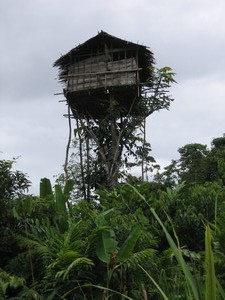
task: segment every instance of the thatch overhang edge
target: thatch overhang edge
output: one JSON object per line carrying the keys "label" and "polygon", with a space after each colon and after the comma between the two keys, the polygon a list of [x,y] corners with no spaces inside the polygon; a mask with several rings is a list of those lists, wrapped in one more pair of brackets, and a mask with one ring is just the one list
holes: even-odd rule
{"label": "thatch overhang edge", "polygon": [[64,81],[64,76],[67,75],[68,71],[68,67],[70,63],[71,57],[71,56],[75,56],[79,54],[82,50],[83,49],[92,43],[98,42],[102,39],[110,39],[117,43],[121,44],[121,45],[133,48],[138,48],[140,53],[141,52],[143,56],[145,61],[144,64],[146,68],[153,65],[154,63],[154,58],[153,54],[149,49],[149,47],[135,43],[118,38],[107,33],[103,31],[101,31],[95,36],[89,39],[83,43],[70,50],[70,51],[63,55],[54,62],[53,67],[57,67],[59,70],[59,77],[60,81]]}

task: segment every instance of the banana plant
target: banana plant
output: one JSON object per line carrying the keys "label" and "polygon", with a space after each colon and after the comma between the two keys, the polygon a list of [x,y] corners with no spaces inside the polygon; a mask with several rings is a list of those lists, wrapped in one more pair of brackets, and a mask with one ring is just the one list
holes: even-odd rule
{"label": "banana plant", "polygon": [[[127,237],[120,247],[118,243],[115,232],[108,222],[106,216],[113,212],[113,208],[101,213],[96,215],[94,219],[96,227],[94,229],[92,233],[92,240],[95,235],[96,255],[99,260],[105,264],[106,274],[106,286],[104,287],[104,291],[105,295],[102,299],[109,299],[113,289],[115,293],[119,292],[124,294],[126,293],[125,288],[126,284],[125,280],[128,270],[129,266],[139,263],[154,253],[153,249],[146,249],[143,251],[135,252],[135,247],[142,233],[142,231],[138,225],[133,225]],[[118,285],[114,282],[119,279],[120,285],[120,290],[115,291],[115,286],[117,289]]]}
{"label": "banana plant", "polygon": [[40,182],[40,198],[46,198],[50,197],[54,200],[57,217],[58,222],[60,231],[64,232],[64,231],[68,229],[68,221],[70,210],[70,205],[69,200],[70,194],[73,188],[74,184],[73,180],[68,180],[65,185],[63,190],[59,184],[55,184],[55,195],[53,192],[50,180],[46,178],[42,178]]}

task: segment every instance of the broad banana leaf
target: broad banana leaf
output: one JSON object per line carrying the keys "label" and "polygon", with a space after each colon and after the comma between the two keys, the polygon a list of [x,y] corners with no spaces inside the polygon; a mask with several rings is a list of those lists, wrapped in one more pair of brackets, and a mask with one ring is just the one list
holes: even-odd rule
{"label": "broad banana leaf", "polygon": [[116,252],[116,248],[117,244],[115,237],[115,234],[113,230],[104,228],[104,229],[99,231],[98,234],[97,244],[96,249],[96,253],[99,259],[107,264],[109,264],[111,259],[111,256]]}
{"label": "broad banana leaf", "polygon": [[135,226],[131,231],[129,235],[123,244],[118,253],[116,259],[116,263],[122,263],[130,257],[133,250],[136,244],[139,237],[140,237],[141,231],[139,227]]}
{"label": "broad banana leaf", "polygon": [[42,178],[40,182],[40,198],[45,198],[49,196],[53,197],[53,195],[51,183],[49,179],[47,178]]}

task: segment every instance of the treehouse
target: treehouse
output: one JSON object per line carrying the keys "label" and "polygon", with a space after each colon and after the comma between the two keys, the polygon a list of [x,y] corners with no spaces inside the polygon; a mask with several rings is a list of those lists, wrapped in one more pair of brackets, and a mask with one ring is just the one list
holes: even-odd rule
{"label": "treehouse", "polygon": [[61,57],[54,63],[54,67],[58,67],[59,71],[59,80],[64,86],[64,94],[75,118],[78,116],[97,119],[105,116],[109,109],[112,100],[123,114],[130,112],[135,105],[140,99],[141,89],[151,77],[151,73],[153,62],[153,53],[145,46],[130,42],[121,39],[110,35],[102,31],[97,35],[76,47]]}

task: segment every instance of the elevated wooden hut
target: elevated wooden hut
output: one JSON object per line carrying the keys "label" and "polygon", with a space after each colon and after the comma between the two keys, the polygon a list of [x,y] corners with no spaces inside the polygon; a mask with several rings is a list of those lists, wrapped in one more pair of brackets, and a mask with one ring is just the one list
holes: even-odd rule
{"label": "elevated wooden hut", "polygon": [[59,68],[59,79],[64,85],[64,94],[74,115],[85,116],[98,119],[106,115],[110,104],[110,99],[116,101],[123,112],[124,113],[128,112],[136,100],[137,102],[142,88],[151,75],[151,67],[153,64],[153,53],[145,46],[123,40],[102,31],[97,35],[76,47],[58,59],[53,65]]}

